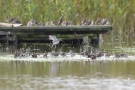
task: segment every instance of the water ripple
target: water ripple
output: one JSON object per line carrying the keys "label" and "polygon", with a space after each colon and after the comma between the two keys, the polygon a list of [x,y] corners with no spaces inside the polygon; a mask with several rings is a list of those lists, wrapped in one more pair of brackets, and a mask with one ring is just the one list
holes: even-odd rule
{"label": "water ripple", "polygon": [[36,89],[43,90],[53,90],[51,89],[60,90],[92,90],[134,90],[135,86],[135,80],[133,80],[129,78],[114,77],[112,78],[102,78],[84,77],[73,76],[59,77],[45,77],[47,76],[41,77],[33,77],[29,75],[22,75],[8,76],[8,75],[1,78],[0,79],[1,83],[0,84],[0,89],[3,90],[9,90],[7,89],[14,90],[38,90]]}

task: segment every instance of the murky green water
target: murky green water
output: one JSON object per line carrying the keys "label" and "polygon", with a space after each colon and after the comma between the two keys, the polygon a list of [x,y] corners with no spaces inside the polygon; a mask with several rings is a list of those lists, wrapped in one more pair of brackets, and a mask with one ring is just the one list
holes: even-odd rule
{"label": "murky green water", "polygon": [[15,61],[17,62],[8,61],[2,62],[1,60],[0,65],[0,90],[38,90],[36,89],[43,90],[54,90],[52,89],[59,90],[108,90],[134,90],[135,86],[135,69],[134,71],[135,66],[135,62],[131,61],[123,62],[125,61],[88,61],[82,62],[84,61],[78,62],[35,62]]}

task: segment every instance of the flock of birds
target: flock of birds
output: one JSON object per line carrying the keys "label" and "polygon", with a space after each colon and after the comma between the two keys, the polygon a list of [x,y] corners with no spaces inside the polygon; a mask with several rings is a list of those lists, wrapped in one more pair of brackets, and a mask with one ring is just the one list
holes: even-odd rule
{"label": "flock of birds", "polygon": [[[46,22],[45,25],[41,22],[35,21],[37,20],[31,19],[27,24],[27,26],[70,26],[74,25],[72,23],[72,21],[64,21],[62,17],[60,17],[58,22],[57,23],[53,20],[50,22]],[[101,18],[94,22],[94,20],[92,19],[88,20],[85,18],[83,18],[83,19],[80,23],[79,25],[82,26],[100,25],[108,25],[110,24],[109,20],[105,18]],[[14,58],[23,57],[29,57],[31,56],[33,58],[38,58],[38,54],[34,52],[32,53],[31,54],[31,49],[28,47],[26,50],[25,54],[22,53],[22,49],[16,50],[15,49]],[[49,54],[51,55],[49,56],[56,57],[60,55],[63,57],[66,57],[67,55],[73,57],[76,55],[73,51],[74,50],[70,50],[68,53],[64,52],[55,52],[55,50],[53,50],[49,53],[46,52],[43,54],[43,58],[47,58],[48,57],[48,53]],[[92,50],[89,52],[85,50],[79,54],[88,57],[86,58],[91,58],[93,60],[97,58],[98,57],[105,56],[109,57],[109,54],[100,52],[96,53],[98,52],[93,52]],[[19,24],[20,24],[22,23],[15,18],[8,18],[8,17],[5,19],[6,23]],[[49,35],[49,39],[52,40],[52,46],[53,46],[59,43],[60,42],[57,38],[57,37],[53,35]],[[114,55],[117,57],[123,56],[121,55]]]}
{"label": "flock of birds", "polygon": [[[95,47],[92,47],[90,52],[86,50],[85,50],[80,53],[74,53],[73,49],[72,51],[71,49],[68,53],[64,52],[57,52],[54,50],[53,50],[50,52],[49,53],[45,52],[42,57],[44,58],[48,58],[48,56],[55,57],[62,56],[63,58],[68,56],[73,57],[76,55],[78,55],[78,54],[88,58],[91,58],[91,60],[95,60],[96,58],[104,56],[105,57],[109,57],[113,55],[109,53],[105,53],[100,51],[95,51],[97,50],[93,48]],[[40,55],[35,52],[31,53],[31,50],[29,46],[26,50],[25,54],[22,53],[22,49],[18,50],[15,50],[14,57],[14,58],[18,58],[19,56],[19,58],[26,57],[38,58],[38,55]],[[52,45],[55,45],[59,43],[59,41],[56,36],[52,35],[49,35],[49,39],[52,40]],[[117,53],[113,54],[114,58],[126,58],[129,56],[126,54],[115,54]]]}
{"label": "flock of birds", "polygon": [[[37,20],[31,19],[29,22],[28,20],[27,26],[72,26],[72,24],[73,26],[72,21],[64,21],[62,17],[60,17],[58,21],[59,22],[57,22],[53,20],[50,22],[46,22],[45,25],[41,22],[35,21]],[[108,19],[106,18],[102,18],[96,19],[98,20],[94,22],[94,20],[92,19],[88,20],[85,18],[83,18],[83,19],[80,23],[79,25],[84,26],[99,25],[109,25],[110,23]],[[21,23],[18,19],[17,21],[17,18],[10,18],[8,17],[5,19],[6,23],[18,24],[22,24]]]}
{"label": "flock of birds", "polygon": [[80,53],[76,53],[72,50],[69,50],[69,52],[57,52],[53,50],[53,51],[46,53],[48,52],[44,52],[43,55],[39,54],[35,52],[31,52],[31,50],[29,47],[27,48],[25,53],[22,53],[22,49],[16,50],[15,49],[14,58],[26,58],[24,57],[38,58],[40,56],[41,57],[42,55],[42,58],[55,57],[55,58],[61,56],[61,58],[71,57],[75,57],[76,55],[80,55],[84,57],[88,58],[92,60],[94,60],[101,57],[105,57],[108,58],[112,56],[115,58],[128,58],[128,55],[126,54],[118,54],[114,53],[116,54],[105,53],[101,51],[98,51],[96,52],[91,49],[91,51],[90,52],[86,50],[84,50],[84,51]]}

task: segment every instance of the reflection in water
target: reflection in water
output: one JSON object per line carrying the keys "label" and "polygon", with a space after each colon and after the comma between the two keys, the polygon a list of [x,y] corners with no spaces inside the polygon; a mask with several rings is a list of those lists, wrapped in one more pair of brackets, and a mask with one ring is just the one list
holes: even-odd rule
{"label": "reflection in water", "polygon": [[59,71],[59,64],[56,62],[52,62],[51,65],[50,75],[53,76],[57,76],[57,75]]}
{"label": "reflection in water", "polygon": [[[15,90],[38,90],[36,89],[43,90],[47,90],[45,89],[54,90],[52,89],[59,90],[66,90],[64,89],[73,90],[134,90],[135,84],[134,85],[134,80],[130,80],[129,78],[125,78],[125,79],[120,77],[114,78],[103,78],[105,77],[100,78],[96,78],[82,77],[73,76],[61,77],[33,77],[29,75],[23,75],[19,76],[18,75],[14,76],[9,76],[11,77],[6,76],[2,79],[1,80],[3,83],[0,84],[0,89],[4,90],[6,89]],[[10,83],[13,82],[15,83]],[[9,80],[11,81],[8,81]]]}
{"label": "reflection in water", "polygon": [[135,69],[134,71],[135,66],[135,62],[131,61],[126,61],[128,62],[122,61],[78,61],[52,62],[36,62],[14,61],[16,62],[10,61],[1,61],[0,64],[0,89],[3,90],[7,89],[14,90],[27,90],[25,89],[31,90],[35,90],[40,89],[38,90],[51,89],[49,90],[55,89],[59,89],[63,90],[67,89],[76,90],[82,90],[82,89],[86,90],[90,89],[95,90],[105,90],[103,89],[110,90],[129,90],[127,89],[133,90],[135,86],[134,81],[135,83]]}

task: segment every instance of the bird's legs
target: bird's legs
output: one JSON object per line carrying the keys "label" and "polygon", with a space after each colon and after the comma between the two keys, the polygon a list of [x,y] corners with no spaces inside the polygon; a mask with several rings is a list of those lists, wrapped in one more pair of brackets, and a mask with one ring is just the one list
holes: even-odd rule
{"label": "bird's legs", "polygon": [[49,47],[51,48],[51,52],[52,50],[53,45],[49,45]]}
{"label": "bird's legs", "polygon": [[54,45],[54,52],[56,48],[56,45]]}
{"label": "bird's legs", "polygon": [[[51,45],[48,46],[51,48],[51,51],[55,51],[56,47],[56,45],[53,44]],[[54,47],[54,48],[53,49],[53,47]]]}

